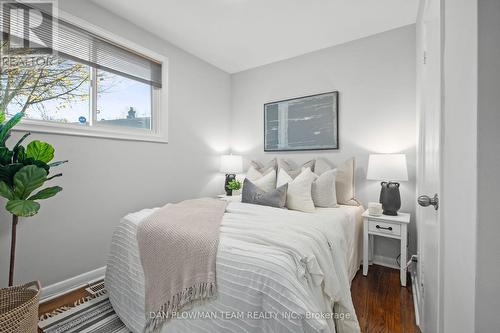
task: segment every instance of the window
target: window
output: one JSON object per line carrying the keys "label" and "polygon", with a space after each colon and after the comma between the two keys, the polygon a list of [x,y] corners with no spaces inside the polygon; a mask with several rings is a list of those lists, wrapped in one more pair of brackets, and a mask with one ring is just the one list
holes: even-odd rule
{"label": "window", "polygon": [[[4,90],[9,83],[9,89],[13,96],[12,100],[8,103],[6,111],[8,117],[12,116],[21,111],[26,104],[30,103],[25,110],[25,119],[49,122],[73,124],[80,124],[79,118],[89,119],[91,114],[90,108],[91,74],[89,66],[79,64],[73,61],[55,58],[54,63],[49,66],[39,66],[31,68],[19,68],[18,70],[2,71],[2,79]],[[33,77],[28,81],[23,80],[24,75]],[[46,71],[42,76],[37,74],[41,71]],[[33,90],[32,97],[29,96]],[[16,89],[19,93],[14,93]]]}
{"label": "window", "polygon": [[[25,111],[25,119],[37,121],[65,124],[73,124],[83,126],[119,126],[123,128],[137,128],[152,131],[153,89],[150,85],[115,74],[100,70],[68,60],[62,60],[50,71],[54,73],[50,80],[62,79],[67,80],[63,87],[54,87],[38,101],[28,107]],[[6,116],[11,117],[21,110],[27,99],[26,95],[18,95],[9,103]],[[72,68],[73,75],[63,76],[68,68]],[[97,91],[94,96],[91,91]],[[53,95],[59,96],[54,99]]]}
{"label": "window", "polygon": [[[92,136],[101,136],[125,139],[166,142],[166,118],[159,110],[165,111],[165,100],[162,82],[164,58],[95,28],[93,32],[81,28],[83,21],[78,25],[47,15],[57,30],[57,35],[48,51],[45,47],[42,51],[34,47],[24,48],[13,53],[5,52],[5,45],[23,37],[15,36],[12,31],[23,30],[19,27],[13,30],[12,26],[18,24],[14,17],[8,17],[2,12],[3,22],[7,22],[10,29],[5,29],[6,24],[2,25],[2,55],[0,85],[0,101],[5,107],[7,118],[21,111],[26,113],[19,129],[37,131]],[[79,22],[71,17],[71,22]]]}
{"label": "window", "polygon": [[138,128],[151,129],[152,93],[152,89],[149,85],[113,74],[98,70],[96,73],[97,94],[96,105],[96,115],[97,123],[112,126],[120,126]]}

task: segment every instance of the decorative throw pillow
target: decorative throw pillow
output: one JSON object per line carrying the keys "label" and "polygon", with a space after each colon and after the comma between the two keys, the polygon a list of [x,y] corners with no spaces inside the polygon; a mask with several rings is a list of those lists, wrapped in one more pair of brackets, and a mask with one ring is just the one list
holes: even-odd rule
{"label": "decorative throw pillow", "polygon": [[264,164],[258,161],[254,160],[250,161],[250,165],[256,167],[254,168],[264,170],[269,169],[276,169],[277,167],[277,158],[273,158],[268,162]]}
{"label": "decorative throw pillow", "polygon": [[242,192],[242,202],[246,203],[269,206],[274,207],[280,208],[284,208],[286,203],[287,196],[287,192],[288,184],[284,184],[284,185],[277,188],[269,191],[265,191],[260,188],[253,183],[247,178],[244,181],[243,191]]}
{"label": "decorative throw pillow", "polygon": [[[337,202],[335,186],[335,181],[337,169],[333,170],[329,170],[325,172],[319,176],[313,173],[312,172],[314,180],[313,180],[310,192],[311,192],[311,197],[315,207],[333,208],[338,206]],[[282,169],[278,172],[277,186],[287,183],[292,183],[294,180],[287,172]]]}
{"label": "decorative throw pillow", "polygon": [[336,190],[336,184],[335,186],[337,169],[326,171],[316,178],[312,185],[312,198],[315,206],[318,207],[331,208],[338,207],[337,201]]}
{"label": "decorative throw pillow", "polygon": [[297,168],[293,166],[288,162],[286,160],[279,158],[277,162],[278,171],[282,169],[285,170],[288,175],[293,179],[299,175],[302,171],[308,168],[312,169],[313,171],[315,161],[313,160],[308,161],[303,164]]}
{"label": "decorative throw pillow", "polygon": [[322,158],[319,158],[315,160],[315,167],[313,171],[318,175],[320,175],[327,171],[332,170],[333,168],[330,164],[329,162]]}
{"label": "decorative throw pillow", "polygon": [[[254,186],[255,185],[264,191],[270,191],[276,188],[276,172],[275,170],[271,170],[271,171],[264,175],[252,181],[252,180],[248,177],[244,179],[248,179],[253,182]],[[244,189],[245,184],[244,182],[243,187]]]}
{"label": "decorative throw pillow", "polygon": [[[250,163],[250,166],[246,174],[245,178],[247,178],[255,184],[265,191],[268,191],[276,188],[276,168],[277,162],[276,157],[265,165],[257,161],[252,160]],[[243,185],[244,188],[244,182]]]}
{"label": "decorative throw pillow", "polygon": [[250,166],[246,174],[246,178],[251,179],[249,180],[254,181],[258,179],[272,171],[275,171],[277,167],[277,160],[278,159],[274,158],[265,165],[257,161],[253,160],[250,162]]}
{"label": "decorative throw pillow", "polygon": [[[355,159],[351,158],[340,164],[336,169],[337,171],[335,184],[336,190],[337,201],[339,204],[348,205],[359,206],[359,202],[355,198],[355,188],[354,183]],[[333,169],[328,162],[323,159],[317,159],[315,164],[315,168],[314,170],[317,175],[321,175],[329,170]]]}
{"label": "decorative throw pillow", "polygon": [[286,199],[286,205],[289,209],[307,212],[314,212],[315,208],[312,196],[312,185],[317,176],[312,172],[310,168],[306,168],[294,179],[283,169],[279,169],[277,186],[281,186],[288,183],[288,189]]}

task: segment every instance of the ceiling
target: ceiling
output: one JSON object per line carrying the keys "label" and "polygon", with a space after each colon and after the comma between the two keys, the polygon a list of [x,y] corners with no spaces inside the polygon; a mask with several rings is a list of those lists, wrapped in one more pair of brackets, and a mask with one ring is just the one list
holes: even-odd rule
{"label": "ceiling", "polygon": [[417,14],[418,0],[143,0],[139,2],[130,0],[91,0],[97,4],[227,72],[234,73],[332,46],[410,24],[415,23]]}

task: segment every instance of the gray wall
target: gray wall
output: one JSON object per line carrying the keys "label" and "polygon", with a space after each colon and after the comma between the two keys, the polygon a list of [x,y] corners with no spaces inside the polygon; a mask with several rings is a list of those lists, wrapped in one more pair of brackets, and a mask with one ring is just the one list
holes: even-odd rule
{"label": "gray wall", "polygon": [[500,159],[500,92],[500,2],[496,0],[478,0],[478,148],[478,213],[477,236],[477,260],[475,326],[475,333],[481,333],[494,332],[500,330],[500,317],[498,313],[500,306],[500,289],[498,285],[500,273],[500,242],[498,238],[500,234],[500,220],[498,216],[498,201],[500,197],[500,177],[499,173]]}
{"label": "gray wall", "polygon": [[[60,0],[62,9],[169,58],[169,144],[164,144],[42,134],[33,134],[31,138],[45,140],[55,145],[58,159],[69,159],[70,163],[60,169],[65,175],[55,182],[64,187],[64,191],[56,197],[43,202],[41,210],[37,216],[21,220],[18,230],[16,279],[20,282],[39,278],[45,286],[103,266],[107,255],[113,228],[125,214],[147,207],[158,206],[169,201],[220,193],[223,179],[217,172],[220,152],[227,148],[229,125],[230,99],[230,79],[229,75],[102,9],[86,1]],[[0,218],[0,285],[5,286],[7,282],[10,236],[10,219],[3,212]]]}
{"label": "gray wall", "polygon": [[[402,182],[402,211],[415,212],[416,117],[416,72],[415,63],[416,33],[414,24],[383,33],[301,56],[232,75],[232,126],[231,141],[233,150],[243,154],[249,159],[253,158],[267,160],[275,156],[293,159],[298,162],[320,156],[338,162],[352,156],[356,156],[358,169],[356,176],[358,198],[366,205],[370,201],[378,201],[380,186],[378,182],[366,180],[368,153],[386,153],[403,152],[407,154],[410,182]],[[263,153],[263,103],[333,90],[340,91],[340,151],[292,153]],[[384,239],[376,242],[375,254],[394,259],[399,253],[399,241]],[[410,227],[410,253],[416,252],[415,225],[413,220]]]}
{"label": "gray wall", "polygon": [[[250,158],[271,158],[262,151],[262,104],[267,101],[333,90],[340,90],[340,151],[279,155],[299,161],[320,155],[334,161],[340,161],[351,156],[357,156],[357,196],[365,203],[378,200],[379,183],[365,181],[368,153],[373,152],[406,152],[408,157],[410,181],[402,184],[403,210],[414,213],[416,117],[415,110],[415,26],[406,27],[231,76],[90,2],[66,0],[59,3],[63,10],[163,55],[169,58],[169,144],[163,144],[35,133],[32,137],[53,143],[57,152],[56,159],[69,159],[71,163],[61,167],[64,176],[53,183],[64,187],[64,191],[56,197],[43,202],[38,216],[21,220],[18,230],[16,277],[18,282],[40,279],[45,286],[105,265],[111,235],[115,226],[126,213],[176,200],[220,193],[224,177],[217,172],[220,154],[228,149],[228,142],[232,143],[233,151],[243,153]],[[2,212],[0,218],[0,268],[0,285],[6,286],[10,236],[10,217]],[[386,240],[377,244],[375,253],[393,259],[398,255],[398,242]],[[411,252],[415,252],[414,226],[412,222],[410,244]],[[22,134],[15,133],[13,140]]]}

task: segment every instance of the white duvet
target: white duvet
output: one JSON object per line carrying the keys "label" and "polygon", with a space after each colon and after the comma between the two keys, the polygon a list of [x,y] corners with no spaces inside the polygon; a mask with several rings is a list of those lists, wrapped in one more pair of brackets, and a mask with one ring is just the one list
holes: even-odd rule
{"label": "white duvet", "polygon": [[[235,332],[360,332],[350,293],[350,282],[359,267],[360,260],[359,241],[361,208],[342,205],[338,208],[318,209],[314,214],[234,202],[230,202],[221,225],[216,267],[218,295],[215,299],[196,304],[165,324],[160,333]],[[105,282],[111,302],[117,314],[132,332],[139,333],[144,331],[146,320],[144,307],[144,277],[140,261],[136,237],[137,225],[155,209],[148,209],[125,216],[113,235]]]}

